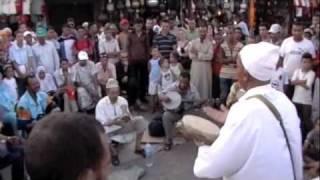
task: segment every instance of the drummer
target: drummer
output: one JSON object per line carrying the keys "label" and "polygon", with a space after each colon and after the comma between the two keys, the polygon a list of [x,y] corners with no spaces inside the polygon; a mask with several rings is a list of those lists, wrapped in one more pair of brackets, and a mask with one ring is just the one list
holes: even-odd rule
{"label": "drummer", "polygon": [[[203,109],[211,118],[224,124],[220,131],[219,136],[211,146],[200,146],[194,166],[194,172],[197,177],[204,178],[217,178],[224,177],[225,179],[242,180],[295,180],[302,180],[302,152],[301,143],[300,122],[295,107],[284,94],[273,89],[269,84],[272,75],[279,57],[279,48],[266,42],[262,42],[257,44],[251,44],[246,46],[240,51],[237,63],[237,68],[240,86],[247,92],[231,108],[229,112],[223,107],[219,110],[207,107]],[[282,119],[291,149],[290,153],[284,134],[278,119]],[[276,118],[275,111],[279,112],[281,118]],[[275,108],[268,107],[267,102],[272,104]],[[263,98],[258,99],[256,95],[261,95]],[[265,98],[266,102],[261,99]],[[291,154],[293,163],[291,161]]]}
{"label": "drummer", "polygon": [[145,129],[147,124],[142,116],[132,116],[130,112],[129,113],[128,103],[126,99],[120,96],[119,97],[120,91],[118,81],[114,79],[109,79],[106,86],[108,96],[101,99],[98,103],[96,107],[95,115],[97,120],[105,127],[107,133],[112,141],[111,145],[112,163],[114,166],[118,166],[120,163],[118,156],[117,144],[123,144],[130,143],[136,140],[135,153],[139,155],[145,156],[143,149],[139,146]]}
{"label": "drummer", "polygon": [[164,149],[167,151],[170,151],[172,147],[173,140],[175,128],[176,123],[181,119],[185,111],[189,109],[196,103],[200,100],[200,97],[198,92],[196,88],[190,82],[190,74],[187,72],[182,72],[179,77],[178,81],[172,84],[166,89],[159,94],[159,100],[165,102],[170,102],[170,98],[165,94],[172,91],[179,93],[181,96],[182,102],[180,106],[176,109],[175,110],[171,110],[164,108],[163,120],[163,124],[165,131],[166,136],[165,141],[165,145]]}

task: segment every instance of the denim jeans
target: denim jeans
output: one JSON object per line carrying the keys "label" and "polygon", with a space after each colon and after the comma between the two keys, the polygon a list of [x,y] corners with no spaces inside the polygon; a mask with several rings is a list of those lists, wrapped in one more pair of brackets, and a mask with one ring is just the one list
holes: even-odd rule
{"label": "denim jeans", "polygon": [[233,83],[233,79],[220,78],[220,97],[221,101],[225,104],[229,93],[230,91],[230,89]]}

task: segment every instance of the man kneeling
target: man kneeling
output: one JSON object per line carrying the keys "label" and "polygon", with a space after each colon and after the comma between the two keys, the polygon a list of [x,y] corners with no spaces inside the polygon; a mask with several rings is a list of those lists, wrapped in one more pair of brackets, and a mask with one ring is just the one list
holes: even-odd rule
{"label": "man kneeling", "polygon": [[111,146],[112,160],[112,164],[116,166],[120,164],[116,147],[120,143],[128,143],[134,141],[134,136],[136,133],[136,140],[135,153],[144,156],[144,152],[140,145],[143,134],[146,127],[146,123],[143,117],[135,117],[130,114],[128,107],[128,103],[126,99],[120,96],[120,89],[117,80],[109,79],[106,86],[108,96],[104,97],[98,103],[96,107],[96,118],[105,128],[107,133],[112,141]]}

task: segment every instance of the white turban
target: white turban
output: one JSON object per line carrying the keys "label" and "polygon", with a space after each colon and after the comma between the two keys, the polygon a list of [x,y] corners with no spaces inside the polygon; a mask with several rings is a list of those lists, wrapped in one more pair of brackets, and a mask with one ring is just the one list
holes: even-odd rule
{"label": "white turban", "polygon": [[267,81],[271,80],[273,74],[276,68],[277,63],[279,59],[279,47],[267,42],[261,42],[259,43],[246,45],[239,53],[241,60],[243,66],[251,76],[258,80],[263,81]]}

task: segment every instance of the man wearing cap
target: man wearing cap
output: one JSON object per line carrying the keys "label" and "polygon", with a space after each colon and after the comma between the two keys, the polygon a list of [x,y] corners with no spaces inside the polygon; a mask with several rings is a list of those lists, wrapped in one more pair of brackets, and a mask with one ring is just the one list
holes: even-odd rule
{"label": "man wearing cap", "polygon": [[53,75],[55,71],[59,69],[60,65],[60,61],[58,53],[56,50],[55,46],[50,42],[46,40],[47,32],[47,30],[43,27],[38,27],[36,32],[38,41],[32,48],[35,60],[36,65],[38,66],[42,65],[46,68],[47,72]]}
{"label": "man wearing cap", "polygon": [[[104,97],[98,103],[96,107],[95,116],[98,121],[105,127],[107,133],[112,141],[119,143],[128,143],[134,140],[134,135],[136,135],[135,153],[142,155],[144,155],[140,144],[144,131],[146,127],[146,123],[143,117],[139,116],[135,117],[130,114],[128,103],[126,99],[120,96],[120,90],[119,85],[117,80],[113,79],[109,79],[106,85],[107,92],[108,96]],[[111,147],[112,158],[112,162],[115,166],[119,165],[118,153],[114,144]]]}
{"label": "man wearing cap", "polygon": [[26,44],[30,47],[32,47],[35,43],[35,38],[34,40],[35,36],[35,33],[30,31],[25,31],[23,34]]}
{"label": "man wearing cap", "polygon": [[120,22],[120,27],[121,31],[118,36],[119,46],[120,46],[120,50],[124,51],[128,51],[128,40],[129,32],[128,34],[129,25],[130,25],[128,20],[126,19],[122,19]]}
{"label": "man wearing cap", "polygon": [[269,30],[271,41],[272,44],[279,46],[281,46],[282,41],[281,36],[281,26],[278,24],[272,24]]}
{"label": "man wearing cap", "polygon": [[[247,92],[231,108],[229,112],[224,106],[219,110],[204,106],[203,110],[213,119],[217,122],[223,124],[220,131],[219,136],[211,146],[203,146],[199,147],[198,155],[195,161],[194,172],[197,177],[206,178],[220,178],[236,180],[299,180],[303,179],[302,166],[302,150],[301,143],[300,122],[295,107],[283,93],[277,91],[270,86],[269,82],[275,69],[279,56],[279,47],[266,42],[262,42],[257,44],[251,44],[244,47],[240,52],[237,62],[237,69],[240,86]],[[287,135],[285,137],[280,121],[282,121]],[[288,137],[289,147],[287,144],[286,137]]]}
{"label": "man wearing cap", "polygon": [[99,91],[97,77],[97,72],[95,64],[91,61],[89,61],[89,59],[88,54],[84,51],[80,51],[78,54],[78,60],[79,60],[73,67],[74,76],[73,79],[77,88],[78,99],[78,103],[81,111],[86,112],[92,113],[97,102],[98,102],[99,98]]}

